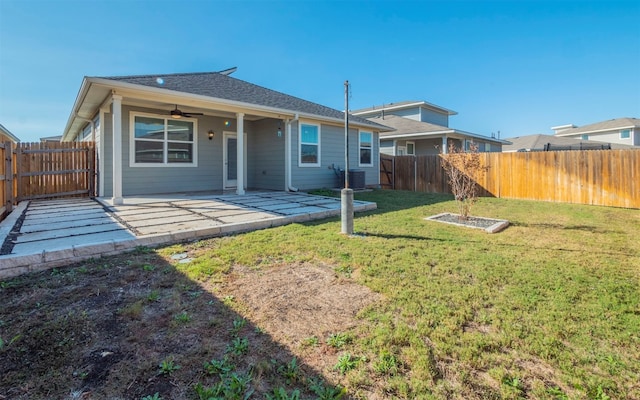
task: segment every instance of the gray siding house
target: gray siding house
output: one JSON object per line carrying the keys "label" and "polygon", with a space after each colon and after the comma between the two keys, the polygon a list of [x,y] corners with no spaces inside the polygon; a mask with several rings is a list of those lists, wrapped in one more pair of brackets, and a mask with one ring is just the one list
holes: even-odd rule
{"label": "gray siding house", "polygon": [[[99,173],[98,196],[112,198],[114,204],[120,204],[126,196],[205,191],[233,190],[242,195],[246,189],[295,191],[337,186],[336,169],[344,169],[345,151],[344,114],[340,111],[243,81],[229,76],[235,69],[218,72],[111,77],[85,77],[83,81],[63,134],[62,141],[94,140],[97,145]],[[350,168],[364,171],[366,185],[377,185],[379,181],[378,134],[392,129],[357,116],[350,116],[349,151]]]}
{"label": "gray siding house", "polygon": [[561,137],[618,144],[634,146],[640,146],[640,120],[636,118],[618,118],[614,119],[595,123],[578,127],[572,124],[552,127],[557,137]]}
{"label": "gray siding house", "polygon": [[372,122],[395,128],[393,132],[380,132],[380,152],[389,155],[425,155],[445,153],[451,143],[460,148],[468,148],[472,142],[478,145],[481,152],[502,152],[502,145],[510,142],[456,129],[449,128],[449,116],[456,115],[457,112],[423,101],[404,101],[397,103],[393,103],[352,111],[353,115],[365,118]]}

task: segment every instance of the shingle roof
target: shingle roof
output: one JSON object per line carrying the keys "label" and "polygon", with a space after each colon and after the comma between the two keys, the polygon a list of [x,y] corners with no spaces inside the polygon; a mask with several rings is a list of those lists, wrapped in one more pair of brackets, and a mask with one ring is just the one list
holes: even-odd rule
{"label": "shingle roof", "polygon": [[[290,111],[337,119],[344,119],[344,112],[266,88],[217,72],[205,72],[203,73],[187,73],[131,76],[101,77],[104,79],[157,88],[162,88],[192,94],[262,106],[277,108]],[[371,126],[371,122],[363,118],[355,116],[349,116],[350,121]],[[379,127],[383,130],[388,130],[383,126]]]}
{"label": "shingle roof", "polygon": [[[581,144],[585,147],[596,145],[601,145],[606,143],[590,140],[580,140],[568,137],[559,137],[554,135],[538,134],[507,138],[512,144],[503,146],[503,151],[507,152],[512,151],[524,150],[529,151],[540,150],[544,150],[545,145],[551,144],[553,146],[574,146],[578,149]],[[633,148],[633,146],[611,143],[611,148],[616,149],[620,149]]]}
{"label": "shingle roof", "polygon": [[580,134],[590,132],[607,131],[626,128],[640,128],[640,119],[634,118],[618,118],[595,123],[574,128],[570,128],[559,132],[555,135],[562,136]]}

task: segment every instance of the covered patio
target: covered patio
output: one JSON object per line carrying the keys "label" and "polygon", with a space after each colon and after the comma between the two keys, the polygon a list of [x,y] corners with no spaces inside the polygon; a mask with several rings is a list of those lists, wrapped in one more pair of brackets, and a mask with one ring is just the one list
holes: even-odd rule
{"label": "covered patio", "polygon": [[[270,191],[248,192],[243,195],[218,193],[185,194],[127,197],[124,204],[113,204],[112,198],[50,200],[26,202],[21,203],[7,219],[0,223],[0,238],[3,242],[0,257],[0,279],[21,274],[65,265],[88,258],[105,256],[124,252],[140,246],[156,246],[204,238],[220,236],[340,215],[341,199],[300,193]],[[354,201],[354,211],[359,212],[376,209],[376,203]]]}

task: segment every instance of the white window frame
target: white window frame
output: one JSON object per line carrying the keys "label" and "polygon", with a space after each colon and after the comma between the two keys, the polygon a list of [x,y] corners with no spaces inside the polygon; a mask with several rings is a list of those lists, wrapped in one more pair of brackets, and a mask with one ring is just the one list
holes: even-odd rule
{"label": "white window frame", "polygon": [[[321,125],[314,123],[301,121],[298,125],[298,167],[321,167]],[[317,163],[302,163],[302,144],[311,145],[317,145]],[[316,126],[318,134],[318,138],[317,143],[312,143],[302,142],[302,129],[303,125],[310,126]]]}
{"label": "white window frame", "polygon": [[198,152],[198,128],[197,124],[198,120],[194,118],[180,118],[180,121],[184,121],[193,123],[193,142],[183,142],[186,143],[193,143],[193,161],[190,163],[169,163],[167,157],[168,145],[164,147],[163,159],[163,163],[135,163],[135,144],[136,140],[135,135],[135,121],[136,117],[146,117],[164,120],[165,127],[164,138],[162,142],[166,144],[170,142],[167,138],[167,129],[168,121],[174,120],[170,116],[157,114],[135,112],[131,112],[130,114],[129,143],[129,166],[133,168],[143,167],[160,168],[192,168],[198,166],[198,160],[197,156]]}
{"label": "white window frame", "polygon": [[[373,150],[374,146],[374,133],[370,131],[360,131],[359,129],[358,136],[358,167],[372,167],[374,162],[373,158],[374,154]],[[362,146],[362,134],[367,134],[371,135],[370,145],[369,149],[371,154],[370,157],[370,163],[362,163],[361,154],[362,149],[367,148]]]}
{"label": "white window frame", "polygon": [[[619,139],[623,140],[632,138],[631,137],[631,129],[624,129],[619,132]],[[623,132],[626,132],[627,136],[625,137],[623,137]]]}
{"label": "white window frame", "polygon": [[582,134],[580,139],[583,140],[589,140],[589,135],[587,134]]}
{"label": "white window frame", "polygon": [[[414,155],[415,157],[415,141],[406,141],[405,145],[406,147],[406,154],[409,155]],[[409,152],[409,146],[410,144],[413,148],[413,151],[411,152]]]}

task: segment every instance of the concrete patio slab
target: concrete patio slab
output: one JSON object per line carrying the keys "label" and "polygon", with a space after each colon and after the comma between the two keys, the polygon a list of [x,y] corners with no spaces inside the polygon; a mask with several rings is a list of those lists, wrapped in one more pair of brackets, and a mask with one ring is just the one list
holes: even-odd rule
{"label": "concrete patio slab", "polygon": [[[124,205],[113,205],[109,199],[77,199],[45,200],[20,203],[8,217],[0,223],[0,238],[2,247],[0,253],[0,279],[32,271],[37,271],[80,261],[87,258],[112,255],[133,249],[138,246],[154,246],[274,227],[296,222],[302,222],[340,215],[340,199],[312,195],[304,193],[272,192],[252,192],[241,196],[233,194],[214,194],[143,196],[125,198]],[[375,203],[354,201],[354,212],[368,211],[376,208]]]}

